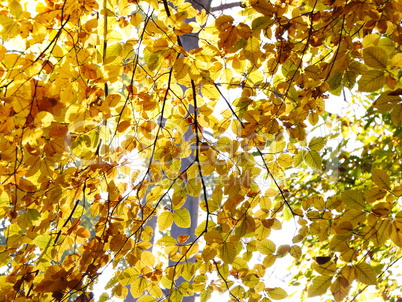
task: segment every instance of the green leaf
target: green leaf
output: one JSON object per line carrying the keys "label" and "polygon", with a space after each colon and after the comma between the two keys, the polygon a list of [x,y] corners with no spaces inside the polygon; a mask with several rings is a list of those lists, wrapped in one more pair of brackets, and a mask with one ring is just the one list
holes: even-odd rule
{"label": "green leaf", "polygon": [[366,205],[363,195],[357,190],[348,190],[343,192],[342,191],[341,197],[342,195],[342,199],[346,206],[347,206],[352,209],[362,210],[365,209]]}
{"label": "green leaf", "polygon": [[304,158],[305,163],[312,169],[321,171],[322,169],[322,161],[321,157],[317,151],[312,150],[306,152]]}
{"label": "green leaf", "polygon": [[175,210],[173,214],[173,219],[175,223],[178,227],[185,228],[187,228],[191,226],[191,219],[190,214],[188,210],[184,208],[180,208],[182,209]]}
{"label": "green leaf", "polygon": [[312,297],[321,295],[325,294],[325,293],[331,284],[332,278],[332,276],[323,275],[318,277],[314,278],[311,285],[309,286],[308,291],[308,297]]}
{"label": "green leaf", "polygon": [[385,76],[383,71],[379,70],[369,70],[362,76],[358,82],[358,90],[362,92],[373,92],[380,89],[384,86],[385,82]]}
{"label": "green leaf", "polygon": [[166,211],[158,215],[157,221],[160,231],[168,229],[172,224],[174,219],[174,214],[169,211]]}
{"label": "green leaf", "polygon": [[370,47],[366,48],[363,51],[363,56],[365,64],[370,67],[378,69],[385,69],[387,66],[388,56],[386,52],[383,48],[375,46]]}
{"label": "green leaf", "polygon": [[376,285],[377,283],[377,279],[376,274],[373,267],[370,265],[364,262],[355,265],[356,271],[356,276],[359,281],[365,284],[370,285]]}
{"label": "green leaf", "polygon": [[310,149],[316,151],[320,151],[325,145],[327,141],[327,139],[323,137],[313,137],[310,141],[308,146],[309,148]]}

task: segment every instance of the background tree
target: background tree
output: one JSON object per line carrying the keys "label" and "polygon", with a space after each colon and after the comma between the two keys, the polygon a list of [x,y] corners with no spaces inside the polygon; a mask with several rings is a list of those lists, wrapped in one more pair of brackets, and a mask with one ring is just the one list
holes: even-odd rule
{"label": "background tree", "polygon": [[[107,266],[113,266],[114,274],[107,285],[113,296],[124,299],[129,292],[138,301],[178,301],[197,295],[205,302],[215,292],[225,293],[234,301],[267,301],[287,298],[286,290],[271,285],[264,277],[276,261],[287,265],[289,254],[299,268],[291,283],[302,286],[300,296],[330,296],[337,301],[367,299],[364,295],[369,292],[388,301],[398,301],[401,295],[395,268],[401,256],[401,185],[400,181],[402,105],[401,98],[401,5],[396,1],[284,1],[248,0],[230,12],[212,12],[204,2],[107,0],[10,1],[1,2],[0,91],[0,144],[1,166],[0,210],[3,238],[0,247],[0,264],[4,272],[0,279],[0,296],[5,301],[90,301],[95,282]],[[351,113],[338,117],[325,112],[325,103],[332,101],[330,95],[342,95],[347,103],[354,104],[366,112],[360,116]],[[291,244],[279,246],[269,238],[272,232],[286,232],[289,221],[298,228]],[[331,134],[312,137],[307,134],[323,122]],[[188,195],[198,201],[198,222],[191,218],[191,213]],[[197,45],[186,48],[183,44],[187,36],[195,36]],[[352,100],[346,97],[346,88],[354,93]],[[177,235],[174,228],[191,230]],[[352,132],[360,144],[354,149]],[[104,293],[99,300],[106,301],[109,295]],[[339,139],[340,145],[330,144],[333,139]]]}

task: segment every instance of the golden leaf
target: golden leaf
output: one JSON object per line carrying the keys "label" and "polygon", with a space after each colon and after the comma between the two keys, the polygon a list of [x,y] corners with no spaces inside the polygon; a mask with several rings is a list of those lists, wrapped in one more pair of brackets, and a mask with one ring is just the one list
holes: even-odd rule
{"label": "golden leaf", "polygon": [[370,285],[376,285],[377,283],[377,279],[376,274],[372,266],[371,267],[368,263],[362,262],[354,266],[356,270],[356,276],[359,281],[365,284]]}
{"label": "golden leaf", "polygon": [[312,283],[308,288],[308,297],[310,297],[319,296],[325,294],[325,293],[330,286],[332,282],[332,276],[330,275],[322,275],[324,276],[320,276],[313,279]]}
{"label": "golden leaf", "polygon": [[387,190],[390,190],[390,178],[388,174],[383,170],[379,169],[372,169],[372,179],[375,184],[380,188]]}
{"label": "golden leaf", "polygon": [[358,90],[362,92],[372,92],[376,91],[380,89],[384,86],[385,80],[385,78],[384,71],[378,70],[370,70],[365,72],[358,82]]}
{"label": "golden leaf", "polygon": [[177,226],[183,228],[187,228],[191,226],[191,218],[190,214],[188,210],[184,208],[180,208],[182,209],[178,209],[173,212],[173,220]]}
{"label": "golden leaf", "polygon": [[383,48],[374,46],[366,48],[363,51],[363,56],[365,64],[370,67],[378,69],[385,69],[387,66],[388,56],[386,52]]}

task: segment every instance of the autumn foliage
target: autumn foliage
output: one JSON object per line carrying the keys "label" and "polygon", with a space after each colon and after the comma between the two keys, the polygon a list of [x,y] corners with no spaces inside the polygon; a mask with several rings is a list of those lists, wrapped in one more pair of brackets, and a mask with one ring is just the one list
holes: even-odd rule
{"label": "autumn foliage", "polygon": [[[182,301],[183,297],[200,296],[201,302],[213,299],[215,291],[231,301],[267,301],[285,299],[292,293],[302,301],[307,297],[320,296],[335,301],[369,300],[375,296],[388,301],[402,301],[397,268],[402,255],[402,185],[401,181],[402,141],[402,27],[402,3],[396,0],[292,0],[247,0],[230,10],[214,11],[180,0],[61,0],[25,1],[10,0],[0,2],[0,145],[0,301],[91,301],[97,281],[106,267],[113,267],[105,293],[96,297],[100,301],[131,296],[140,302],[163,301]],[[295,287],[273,285],[268,277],[277,264],[297,268],[286,281]],[[340,116],[326,112],[327,102],[339,102],[352,108]],[[284,233],[294,231],[292,242],[278,245],[271,235]],[[321,127],[327,129],[325,133],[310,135]]]}

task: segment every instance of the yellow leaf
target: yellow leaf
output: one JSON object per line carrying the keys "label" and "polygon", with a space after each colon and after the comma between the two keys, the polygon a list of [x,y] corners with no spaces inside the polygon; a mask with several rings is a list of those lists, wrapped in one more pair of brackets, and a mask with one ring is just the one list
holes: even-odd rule
{"label": "yellow leaf", "polygon": [[352,223],[353,227],[356,227],[364,222],[366,219],[367,214],[364,211],[355,209],[351,209],[346,211],[342,218],[342,221],[348,221]]}
{"label": "yellow leaf", "polygon": [[284,289],[277,287],[273,288],[269,288],[265,290],[267,291],[269,297],[274,300],[281,300],[287,298],[288,294],[287,293]]}
{"label": "yellow leaf", "polygon": [[344,252],[345,250],[345,245],[347,250],[347,243],[348,243],[350,238],[350,234],[341,234],[339,235],[335,235],[331,240],[329,246],[330,250]]}
{"label": "yellow leaf", "polygon": [[292,166],[293,162],[293,158],[288,154],[281,154],[280,156],[279,154],[278,160],[277,160],[280,166],[285,168],[290,167]]}
{"label": "yellow leaf", "polygon": [[253,8],[258,12],[266,16],[272,17],[274,13],[274,9],[272,4],[266,0],[251,0],[250,3],[251,7]]}
{"label": "yellow leaf", "polygon": [[366,191],[364,195],[365,199],[368,203],[372,203],[385,197],[387,192],[384,190],[378,187],[373,187]]}
{"label": "yellow leaf", "polygon": [[393,109],[391,115],[391,119],[395,127],[397,127],[402,124],[402,104],[397,104]]}
{"label": "yellow leaf", "polygon": [[135,301],[139,302],[156,302],[156,298],[148,295],[143,295],[145,296],[142,296]]}
{"label": "yellow leaf", "polygon": [[325,294],[325,293],[331,284],[332,278],[332,276],[325,275],[314,278],[311,285],[309,286],[308,291],[308,297],[320,296],[321,295]]}
{"label": "yellow leaf", "polygon": [[50,126],[54,118],[52,114],[46,111],[40,111],[35,117],[34,121],[34,125],[39,128],[44,128]]}
{"label": "yellow leaf", "polygon": [[378,34],[369,34],[364,37],[362,43],[364,48],[367,48],[371,46],[377,46],[379,41],[380,35]]}
{"label": "yellow leaf", "polygon": [[337,269],[337,268],[336,264],[332,261],[330,261],[324,264],[318,264],[317,262],[313,262],[312,264],[312,268],[318,273],[321,275],[326,275],[330,276],[334,275]]}
{"label": "yellow leaf", "polygon": [[134,27],[138,27],[141,23],[142,21],[142,17],[140,13],[135,13],[131,15],[130,16],[130,22]]}
{"label": "yellow leaf", "polygon": [[220,258],[226,263],[232,263],[236,257],[237,253],[235,244],[229,242],[225,242],[220,245],[219,254]]}
{"label": "yellow leaf", "polygon": [[141,254],[141,262],[145,265],[149,267],[153,267],[155,262],[155,257],[152,252],[148,251],[142,251]]}
{"label": "yellow leaf", "polygon": [[377,279],[376,274],[372,266],[371,266],[367,263],[363,262],[356,265],[355,266],[357,279],[361,282],[368,285],[376,285],[377,283]]}
{"label": "yellow leaf", "polygon": [[262,239],[264,240],[257,241],[256,244],[257,250],[261,253],[265,255],[267,255],[275,253],[276,247],[275,243],[272,241],[268,239]]}
{"label": "yellow leaf", "polygon": [[207,243],[221,243],[223,242],[223,238],[221,232],[220,232],[216,230],[212,230],[204,234],[204,238]]}
{"label": "yellow leaf", "polygon": [[294,163],[294,167],[298,167],[303,161],[304,158],[307,151],[306,150],[302,150],[300,151],[296,154],[294,155],[293,159]]}
{"label": "yellow leaf", "polygon": [[302,255],[302,251],[301,247],[297,245],[293,245],[290,250],[289,252],[291,256],[295,258],[295,259],[299,259]]}
{"label": "yellow leaf", "polygon": [[[137,298],[144,294],[144,293],[147,288],[148,284],[148,280],[143,277],[138,277],[140,278],[135,279],[133,283],[132,283],[130,287],[130,291],[133,297],[136,298]],[[124,287],[124,288],[128,289],[125,287]]]}
{"label": "yellow leaf", "polygon": [[173,71],[174,75],[177,80],[184,78],[189,72],[191,63],[189,58],[187,57],[179,57],[175,62],[173,66]]}
{"label": "yellow leaf", "polygon": [[118,282],[122,285],[127,285],[132,283],[138,276],[139,278],[140,273],[136,268],[132,267],[128,267],[121,272],[118,277]]}
{"label": "yellow leaf", "polygon": [[370,67],[378,69],[385,69],[387,66],[388,55],[384,49],[380,47],[373,46],[371,47],[365,48],[363,51],[363,56],[365,64]]}
{"label": "yellow leaf", "polygon": [[191,225],[191,219],[190,214],[188,210],[184,208],[182,208],[174,211],[173,215],[173,219],[175,223],[178,227],[185,228],[189,228]]}
{"label": "yellow leaf", "polygon": [[340,276],[336,278],[336,280],[331,285],[330,289],[333,296],[336,302],[341,302],[348,294],[350,290],[350,287],[349,283],[344,277]]}
{"label": "yellow leaf", "polygon": [[401,197],[402,195],[402,187],[400,184],[399,186],[395,186],[392,191],[392,195],[393,194],[398,197]]}
{"label": "yellow leaf", "polygon": [[272,266],[275,262],[277,258],[277,256],[272,254],[270,255],[268,255],[264,258],[263,263],[264,267],[267,268]]}
{"label": "yellow leaf", "polygon": [[23,11],[22,8],[21,3],[20,5],[19,1],[13,0],[9,0],[9,7],[10,13],[16,17],[17,18],[19,18]]}
{"label": "yellow leaf", "polygon": [[270,146],[269,145],[269,149],[271,153],[279,153],[283,151],[286,146],[286,142],[283,140],[279,140],[281,141],[276,141],[272,142]]}
{"label": "yellow leaf", "polygon": [[319,115],[315,112],[311,112],[308,117],[308,120],[312,126],[316,125],[318,123],[319,119]]}
{"label": "yellow leaf", "polygon": [[242,283],[248,287],[253,288],[260,282],[258,277],[254,274],[249,274],[242,278]]}
{"label": "yellow leaf", "polygon": [[112,290],[112,294],[116,297],[120,299],[125,299],[128,293],[128,288],[124,286],[120,285],[122,284],[117,284]]}
{"label": "yellow leaf", "polygon": [[381,112],[390,111],[391,109],[397,105],[397,103],[401,101],[401,100],[400,96],[389,95],[387,91],[386,93],[382,93],[375,101],[373,106],[379,110]]}
{"label": "yellow leaf", "polygon": [[384,71],[380,70],[367,70],[369,71],[365,72],[358,82],[358,90],[362,92],[373,92],[380,89],[384,86],[385,80],[385,78]]}
{"label": "yellow leaf", "polygon": [[342,200],[345,204],[348,207],[352,209],[362,210],[365,209],[366,205],[362,194],[357,190],[348,190],[343,192],[342,193]]}
{"label": "yellow leaf", "polygon": [[390,190],[390,178],[389,176],[384,170],[380,169],[372,169],[372,179],[375,184],[379,187],[386,190]]}
{"label": "yellow leaf", "polygon": [[304,155],[304,160],[307,165],[312,168],[312,169],[321,171],[322,169],[322,161],[321,157],[317,151],[311,150],[309,151],[307,151]]}
{"label": "yellow leaf", "polygon": [[51,236],[47,234],[42,234],[44,235],[38,235],[33,241],[34,244],[41,249],[46,249],[50,247],[53,243],[52,237]]}
{"label": "yellow leaf", "polygon": [[187,194],[191,196],[196,197],[200,196],[200,195],[202,188],[202,183],[200,179],[198,178],[194,178],[192,179],[191,179],[186,183],[185,190]]}
{"label": "yellow leaf", "polygon": [[401,233],[402,227],[402,221],[393,221],[391,225],[391,233],[390,237],[391,239],[397,246],[402,247],[402,231]]}
{"label": "yellow leaf", "polygon": [[173,213],[170,212],[170,211],[167,211],[163,212],[158,215],[157,221],[160,231],[168,229],[171,225],[172,225],[174,217]]}
{"label": "yellow leaf", "polygon": [[391,62],[391,69],[402,69],[402,53],[398,53],[392,57]]}
{"label": "yellow leaf", "polygon": [[310,150],[320,151],[325,145],[327,141],[328,140],[324,137],[313,137],[310,141],[308,146]]}
{"label": "yellow leaf", "polygon": [[175,23],[174,33],[179,36],[182,35],[188,34],[192,32],[193,31],[193,27],[189,24],[185,22]]}
{"label": "yellow leaf", "polygon": [[307,76],[308,74],[309,78],[311,78],[315,80],[316,80],[320,79],[320,75],[321,71],[319,67],[316,65],[311,65],[307,67],[304,70]]}

